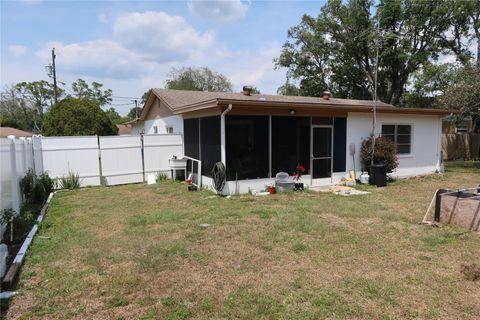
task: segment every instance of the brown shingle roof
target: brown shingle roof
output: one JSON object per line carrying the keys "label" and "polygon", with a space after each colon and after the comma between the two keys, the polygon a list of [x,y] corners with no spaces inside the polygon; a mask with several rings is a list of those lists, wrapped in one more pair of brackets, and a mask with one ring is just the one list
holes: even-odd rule
{"label": "brown shingle roof", "polygon": [[[269,102],[282,103],[322,105],[331,105],[351,106],[372,107],[372,100],[362,100],[344,99],[332,98],[328,100],[318,97],[292,96],[257,94],[252,94],[251,96],[247,96],[242,93],[218,92],[209,92],[195,91],[160,89],[154,89],[155,94],[161,97],[164,102],[173,110],[181,109],[188,106],[216,100],[231,100],[248,102],[249,101],[256,102],[260,101],[268,103]],[[390,107],[394,106],[382,102],[378,102],[377,106]]]}
{"label": "brown shingle roof", "polygon": [[[216,92],[189,91],[185,90],[153,89],[143,109],[139,120],[145,120],[156,98],[164,102],[171,111],[175,114],[179,114],[196,110],[214,108],[224,106],[231,104],[238,106],[248,106],[257,108],[272,107],[293,107],[310,108],[318,110],[341,110],[349,112],[371,112],[373,107],[373,102],[370,100],[362,100],[331,98],[328,101],[320,97],[288,96],[277,95],[255,94],[247,96],[242,93]],[[441,109],[411,108],[404,108],[396,107],[379,101],[377,101],[377,112],[393,113],[416,114],[445,115],[456,111]]]}
{"label": "brown shingle roof", "polygon": [[131,133],[132,129],[131,125],[127,124],[117,124],[118,131],[118,135],[130,135]]}
{"label": "brown shingle roof", "polygon": [[0,137],[6,137],[10,135],[12,135],[16,137],[30,137],[34,134],[30,132],[29,132],[14,128],[8,127],[0,127]]}

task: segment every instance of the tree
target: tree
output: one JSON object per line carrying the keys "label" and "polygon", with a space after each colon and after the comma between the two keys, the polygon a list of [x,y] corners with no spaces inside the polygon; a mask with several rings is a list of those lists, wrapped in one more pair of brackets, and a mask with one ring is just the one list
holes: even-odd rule
{"label": "tree", "polygon": [[166,89],[188,90],[199,91],[226,92],[232,92],[232,85],[229,79],[223,75],[213,71],[206,67],[200,68],[184,67],[180,69],[172,69],[169,75],[169,78],[166,82]]}
{"label": "tree", "polygon": [[474,124],[475,123],[474,132],[480,132],[480,66],[471,64],[459,71],[458,81],[449,87],[445,92],[446,93],[437,100],[440,107],[457,110],[461,112],[461,117],[471,116]]}
{"label": "tree", "polygon": [[43,134],[47,136],[70,136],[93,135],[115,135],[118,131],[116,127],[107,116],[107,115],[100,107],[97,101],[85,99],[80,99],[69,97],[64,99],[50,109],[46,116],[45,121]]}
{"label": "tree", "polygon": [[450,86],[459,80],[459,68],[455,65],[450,63],[440,64],[435,64],[431,63],[424,66],[424,67],[413,75],[412,88],[411,90],[405,92],[402,97],[400,103],[401,106],[409,107],[428,108],[436,107],[438,97],[442,96]]}
{"label": "tree", "polygon": [[[16,84],[12,93],[15,97],[14,100],[18,103],[24,114],[22,115],[27,116],[27,109],[31,109],[31,120],[27,120],[27,122],[32,122],[34,127],[29,129],[32,130],[42,132],[45,114],[52,106],[54,102],[54,90],[53,85],[43,80],[39,81],[29,82],[23,82]],[[63,90],[57,90],[59,96],[63,95]]]}
{"label": "tree", "polygon": [[[281,54],[275,61],[277,67],[286,67],[288,76],[299,81],[300,95],[320,96],[324,89],[330,89],[334,96],[348,98],[371,99],[373,95],[375,72],[377,63],[376,54],[376,47],[379,51],[378,66],[378,96],[381,101],[398,105],[412,75],[437,58],[442,53],[453,53],[461,60],[468,55],[467,45],[457,38],[464,36],[473,23],[472,19],[454,19],[460,15],[459,10],[463,10],[463,14],[477,14],[475,6],[466,6],[461,9],[456,5],[457,1],[434,0],[430,1],[414,0],[410,1],[382,0],[372,15],[374,1],[364,0],[350,0],[346,2],[339,0],[329,0],[316,19],[305,14],[300,24],[291,28],[288,32],[289,39],[283,46]],[[452,20],[456,23],[459,33],[449,36]],[[447,43],[442,37],[452,40]]]}
{"label": "tree", "polygon": [[112,89],[103,90],[103,84],[96,82],[92,82],[90,87],[86,81],[82,79],[77,79],[72,85],[73,96],[79,99],[88,99],[97,101],[100,106],[104,106],[112,102]]}
{"label": "tree", "polygon": [[251,94],[261,94],[260,90],[256,87],[254,86],[253,85],[251,92]]}
{"label": "tree", "polygon": [[142,105],[145,104],[148,99],[149,96],[152,90],[153,89],[150,89],[145,92],[143,94],[141,98],[141,103]]}
{"label": "tree", "polygon": [[0,96],[0,126],[12,127],[27,131],[33,131],[35,127],[34,112],[30,104],[24,99],[17,94],[17,91],[14,85],[10,86],[11,87],[6,87]]}
{"label": "tree", "polygon": [[300,89],[296,86],[293,84],[291,84],[287,79],[286,83],[277,89],[277,94],[281,95],[290,96],[299,96],[300,94]]}
{"label": "tree", "polygon": [[104,112],[113,124],[120,124],[125,122],[128,121],[125,117],[123,117],[112,107],[111,107]]}
{"label": "tree", "polygon": [[132,107],[126,117],[128,120],[132,120],[136,119],[141,116],[140,115],[142,111],[142,108],[140,107]]}

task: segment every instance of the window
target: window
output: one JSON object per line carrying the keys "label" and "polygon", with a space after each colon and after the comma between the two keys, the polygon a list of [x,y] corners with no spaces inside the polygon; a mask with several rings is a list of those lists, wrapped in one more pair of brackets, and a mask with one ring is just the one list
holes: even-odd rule
{"label": "window", "polygon": [[398,154],[411,154],[411,136],[412,130],[411,125],[394,125],[382,125],[382,136],[391,139],[395,143]]}
{"label": "window", "polygon": [[158,133],[158,127],[157,126],[153,126],[153,133],[156,134]]}
{"label": "window", "polygon": [[173,134],[173,126],[166,126],[166,133],[169,134]]}

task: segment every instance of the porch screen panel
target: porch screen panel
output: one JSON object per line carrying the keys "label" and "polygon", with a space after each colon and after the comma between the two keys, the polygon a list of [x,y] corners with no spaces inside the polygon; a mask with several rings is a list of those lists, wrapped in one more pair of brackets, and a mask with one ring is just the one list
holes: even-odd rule
{"label": "porch screen panel", "polygon": [[269,118],[266,116],[226,116],[225,120],[226,140],[226,156],[227,180],[246,179],[267,178],[269,170]]}
{"label": "porch screen panel", "polygon": [[[346,157],[347,153],[346,148],[346,129],[347,131],[346,122],[346,118],[334,118],[334,145],[333,150],[334,148],[333,161],[333,172],[345,172],[346,168]],[[358,157],[359,155],[359,150],[357,150],[355,156]]]}
{"label": "porch screen panel", "polygon": [[272,117],[272,174],[273,178],[278,172],[288,172],[291,176],[298,164],[303,165],[308,173],[310,168],[310,119],[307,117],[282,117]]}
{"label": "porch screen panel", "polygon": [[220,132],[220,116],[214,116],[212,117],[200,118],[200,155],[202,163],[202,175],[206,176],[211,177],[211,172],[215,163],[221,161],[221,152],[220,145],[221,141]]}
{"label": "porch screen panel", "polygon": [[194,119],[184,119],[184,149],[185,155],[199,160],[199,118]]}

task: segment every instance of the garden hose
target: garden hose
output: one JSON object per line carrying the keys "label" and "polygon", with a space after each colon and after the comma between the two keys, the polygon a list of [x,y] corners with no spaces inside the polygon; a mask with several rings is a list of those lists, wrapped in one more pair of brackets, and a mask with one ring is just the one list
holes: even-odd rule
{"label": "garden hose", "polygon": [[226,171],[225,166],[222,162],[218,162],[216,163],[215,163],[213,168],[211,172],[213,181],[213,186],[214,188],[217,192],[219,194],[221,193],[225,185],[226,181]]}

